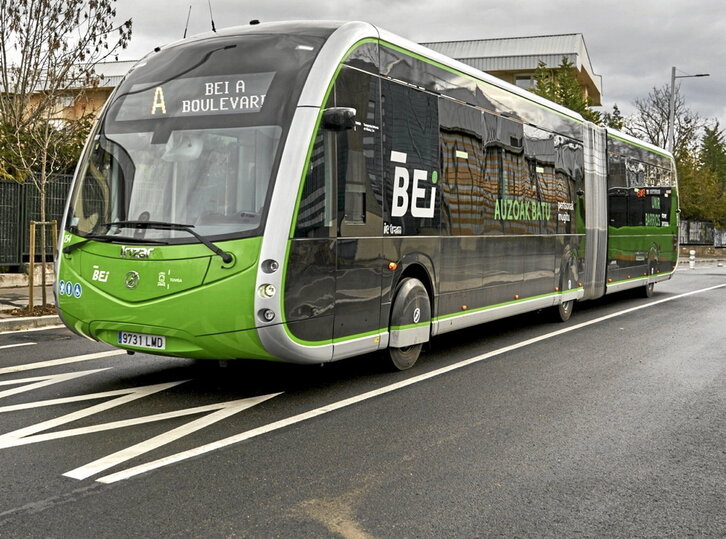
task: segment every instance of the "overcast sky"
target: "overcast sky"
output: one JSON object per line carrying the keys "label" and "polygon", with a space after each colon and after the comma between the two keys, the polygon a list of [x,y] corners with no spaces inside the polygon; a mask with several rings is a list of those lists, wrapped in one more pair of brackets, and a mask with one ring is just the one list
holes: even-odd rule
{"label": "overcast sky", "polygon": [[[359,20],[369,22],[417,42],[528,36],[569,33],[583,33],[595,74],[602,75],[604,108],[608,111],[617,103],[624,115],[632,112],[634,99],[646,97],[650,90],[670,83],[671,66],[677,66],[679,75],[702,73],[711,73],[709,78],[680,79],[681,91],[689,108],[705,119],[718,119],[722,128],[726,126],[726,72],[722,55],[726,55],[726,2],[719,0],[510,0],[503,1],[449,0],[317,0],[307,1],[281,0],[250,1],[240,0],[210,0],[216,29],[246,24],[253,19],[269,22],[283,20]],[[130,47],[119,56],[121,60],[138,59],[155,47],[182,38],[189,8],[192,6],[188,35],[211,30],[208,0],[169,0],[162,2],[143,0],[117,0],[118,20],[133,19],[133,35]]]}

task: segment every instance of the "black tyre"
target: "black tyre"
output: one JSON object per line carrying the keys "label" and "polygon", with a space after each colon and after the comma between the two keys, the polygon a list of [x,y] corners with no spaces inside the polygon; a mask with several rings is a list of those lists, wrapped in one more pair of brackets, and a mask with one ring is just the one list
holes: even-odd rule
{"label": "black tyre", "polygon": [[[571,255],[565,255],[561,263],[560,274],[560,291],[564,291],[571,290],[576,284],[575,270],[574,269],[575,262]],[[551,310],[554,321],[561,322],[565,322],[569,320],[572,314],[576,300],[569,300],[559,304]]]}
{"label": "black tyre", "polygon": [[[641,293],[643,297],[648,298],[652,297],[654,292],[654,282],[649,282],[645,287],[641,289]],[[649,275],[652,276],[656,274],[657,268],[657,262],[651,261],[649,264]]]}
{"label": "black tyre", "polygon": [[388,348],[388,355],[393,367],[397,370],[406,370],[412,367],[416,362],[420,354],[423,345],[420,344],[410,346],[401,348]]}
{"label": "black tyre", "polygon": [[557,319],[562,322],[568,321],[571,317],[574,306],[575,300],[571,300],[559,304],[557,307]]}
{"label": "black tyre", "polygon": [[643,296],[643,297],[648,298],[652,297],[654,292],[654,284],[656,283],[648,283],[645,287],[641,288],[641,292]]}
{"label": "black tyre", "polygon": [[405,370],[411,368],[418,359],[424,342],[429,341],[430,333],[431,307],[428,293],[424,285],[416,278],[405,278],[398,284],[392,306],[390,322],[390,334],[391,342],[388,349],[388,356],[393,367],[398,370]]}

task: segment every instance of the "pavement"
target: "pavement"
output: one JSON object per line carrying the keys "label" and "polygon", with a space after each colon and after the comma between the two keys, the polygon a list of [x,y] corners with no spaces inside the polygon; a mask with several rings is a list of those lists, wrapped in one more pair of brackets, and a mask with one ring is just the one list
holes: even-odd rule
{"label": "pavement", "polygon": [[[29,290],[28,286],[12,286],[8,287],[0,287],[0,333],[10,331],[15,331],[50,326],[61,325],[62,323],[58,315],[53,315],[26,317],[18,316],[11,314],[13,310],[27,307],[29,298]],[[37,286],[33,288],[34,301],[34,305],[42,305],[42,286]],[[47,303],[54,305],[55,301],[52,285],[46,286]]]}

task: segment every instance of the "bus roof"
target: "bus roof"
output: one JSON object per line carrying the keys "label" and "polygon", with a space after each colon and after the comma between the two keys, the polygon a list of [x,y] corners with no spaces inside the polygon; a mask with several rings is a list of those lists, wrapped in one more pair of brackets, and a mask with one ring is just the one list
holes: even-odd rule
{"label": "bus roof", "polygon": [[642,140],[615,129],[607,128],[607,132],[608,136],[634,146],[639,147],[673,160],[673,154],[667,150]]}
{"label": "bus roof", "polygon": [[[297,33],[310,35],[329,36],[328,41],[321,52],[321,56],[326,56],[325,61],[334,66],[329,78],[320,73],[326,81],[330,79],[345,54],[357,43],[366,39],[374,39],[397,46],[431,63],[440,65],[465,76],[504,90],[580,123],[584,122],[582,116],[578,113],[465,64],[372,24],[358,21],[347,22],[339,21],[282,21],[224,28],[218,31],[198,34],[184,40],[177,41],[165,46],[167,48],[186,43],[221,37],[232,37],[237,35],[254,34]],[[308,106],[320,106],[322,96],[316,91],[302,93],[300,104]]]}

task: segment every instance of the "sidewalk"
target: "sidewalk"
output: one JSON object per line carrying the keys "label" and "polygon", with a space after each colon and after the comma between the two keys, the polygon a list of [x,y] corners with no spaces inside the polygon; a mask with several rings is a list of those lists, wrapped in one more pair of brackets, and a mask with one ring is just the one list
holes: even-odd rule
{"label": "sidewalk", "polygon": [[[0,333],[10,331],[14,331],[62,324],[59,317],[55,315],[28,317],[23,317],[10,314],[13,310],[27,307],[29,298],[29,290],[27,286],[19,287],[4,287],[0,288]],[[42,290],[40,286],[34,287],[34,305],[42,305]],[[46,285],[47,303],[54,305],[55,301],[52,285]]]}

